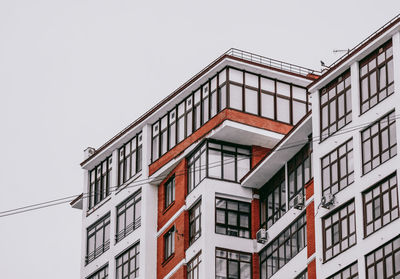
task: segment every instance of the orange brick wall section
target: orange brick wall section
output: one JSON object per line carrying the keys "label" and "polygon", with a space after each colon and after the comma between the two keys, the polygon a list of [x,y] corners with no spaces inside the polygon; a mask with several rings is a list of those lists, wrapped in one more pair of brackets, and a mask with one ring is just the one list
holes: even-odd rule
{"label": "orange brick wall section", "polygon": [[307,268],[308,278],[309,279],[314,279],[318,278],[316,276],[316,261],[315,259],[309,263]]}
{"label": "orange brick wall section", "polygon": [[[306,208],[306,215],[307,225],[306,223],[307,231],[307,258],[310,258],[315,252],[315,224],[314,205],[314,201],[311,201]],[[311,279],[316,279],[316,264],[315,259],[309,263],[307,268],[308,278]],[[305,185],[306,189],[306,199],[307,199],[311,198],[314,194],[314,184],[312,179],[310,182]]]}
{"label": "orange brick wall section", "polygon": [[170,278],[173,279],[185,279],[186,277],[187,269],[186,265],[181,266]]}
{"label": "orange brick wall section", "polygon": [[252,279],[258,279],[260,278],[260,274],[259,259],[259,255],[256,253],[255,252],[252,256]]}
{"label": "orange brick wall section", "polygon": [[251,126],[260,128],[283,134],[287,133],[291,130],[293,126],[291,125],[278,122],[272,120],[249,114],[235,110],[229,109],[225,109],[219,113],[201,127],[191,135],[184,140],[169,151],[149,166],[149,175],[153,174],[159,169],[171,160],[183,152],[187,148],[192,144],[202,138],[212,130],[220,125],[223,121],[228,120],[244,124]]}
{"label": "orange brick wall section", "polygon": [[253,199],[251,203],[251,235],[252,239],[256,239],[256,234],[259,229],[260,223],[260,203],[259,199]]}
{"label": "orange brick wall section", "polygon": [[[157,278],[163,278],[180,262],[185,258],[185,251],[189,245],[189,234],[188,230],[189,226],[188,221],[188,212],[184,211],[175,221],[175,222],[168,227],[163,233],[163,234],[158,237],[157,242]],[[164,235],[175,225],[175,247],[174,254],[170,258],[165,261],[164,258]]]}
{"label": "orange brick wall section", "polygon": [[[166,223],[185,203],[185,199],[187,192],[187,180],[186,163],[186,159],[183,159],[175,168],[162,182],[159,186],[158,191],[158,230],[162,228]],[[165,189],[164,184],[175,174],[175,201],[167,208],[165,208]]]}
{"label": "orange brick wall section", "polygon": [[251,168],[253,168],[268,154],[271,149],[262,147],[260,146],[252,146],[252,153]]}

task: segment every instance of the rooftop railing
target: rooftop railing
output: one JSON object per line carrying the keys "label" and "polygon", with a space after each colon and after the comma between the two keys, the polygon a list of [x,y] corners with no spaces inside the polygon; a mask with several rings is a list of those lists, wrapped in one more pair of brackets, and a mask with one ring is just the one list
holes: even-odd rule
{"label": "rooftop railing", "polygon": [[258,63],[269,67],[279,69],[288,72],[298,74],[303,76],[312,75],[318,75],[322,74],[318,71],[311,69],[292,64],[266,57],[241,50],[235,48],[231,48],[224,54],[235,57],[252,62]]}

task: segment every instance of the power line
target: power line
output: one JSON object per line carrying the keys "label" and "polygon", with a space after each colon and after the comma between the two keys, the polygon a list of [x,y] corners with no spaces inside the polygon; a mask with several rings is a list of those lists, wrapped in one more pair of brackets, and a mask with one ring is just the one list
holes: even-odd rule
{"label": "power line", "polygon": [[[49,207],[71,202],[71,200],[75,199],[82,195],[82,198],[87,198],[91,196],[88,192],[77,195],[73,195],[62,198],[55,199],[30,205],[24,206],[0,212],[0,218],[13,215]],[[109,188],[110,193],[114,192],[121,189],[134,188],[146,184],[160,182],[164,180],[167,176],[166,176],[154,178],[155,179],[148,178],[140,180],[136,180],[124,187],[120,185],[114,186]],[[201,165],[197,168],[193,168],[192,170],[185,168],[175,173],[175,176],[185,175],[189,171],[193,172],[221,166],[233,162],[247,159],[246,157],[241,159],[232,159],[231,161],[217,162]],[[318,142],[321,136],[317,135],[312,137],[309,139],[296,141],[286,146],[282,145],[277,147],[277,149],[271,149],[265,156],[269,155],[273,152],[281,151],[296,147],[302,146],[308,143]],[[376,122],[376,120],[354,126],[346,127],[330,136],[333,137],[352,132],[361,128],[365,128]],[[393,117],[389,117],[389,121],[399,119],[400,115],[395,116]],[[261,151],[257,152],[250,152],[249,156],[261,153]],[[95,195],[96,193],[91,194]]]}

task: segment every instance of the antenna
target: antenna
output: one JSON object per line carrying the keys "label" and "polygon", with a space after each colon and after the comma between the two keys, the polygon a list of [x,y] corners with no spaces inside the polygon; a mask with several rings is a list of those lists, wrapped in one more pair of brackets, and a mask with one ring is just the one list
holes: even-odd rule
{"label": "antenna", "polygon": [[334,48],[333,53],[340,53],[347,52],[348,55],[350,53],[350,49],[335,49]]}

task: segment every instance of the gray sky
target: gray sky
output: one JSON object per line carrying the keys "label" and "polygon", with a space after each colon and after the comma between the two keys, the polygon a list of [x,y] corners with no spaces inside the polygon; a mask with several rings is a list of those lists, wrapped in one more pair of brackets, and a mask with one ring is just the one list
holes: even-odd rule
{"label": "gray sky", "polygon": [[[0,0],[0,144],[2,156],[0,163],[0,211],[82,192],[82,173],[79,164],[82,160],[84,148],[88,146],[98,147],[229,48],[234,47],[306,67],[320,69],[319,61],[323,60],[328,64],[338,57],[331,50],[350,48],[400,12],[400,1],[342,1],[197,1],[193,1],[73,0]],[[79,278],[79,263],[81,243],[81,212],[66,204],[23,214],[0,218],[0,277],[10,279],[18,278],[65,279]]]}

